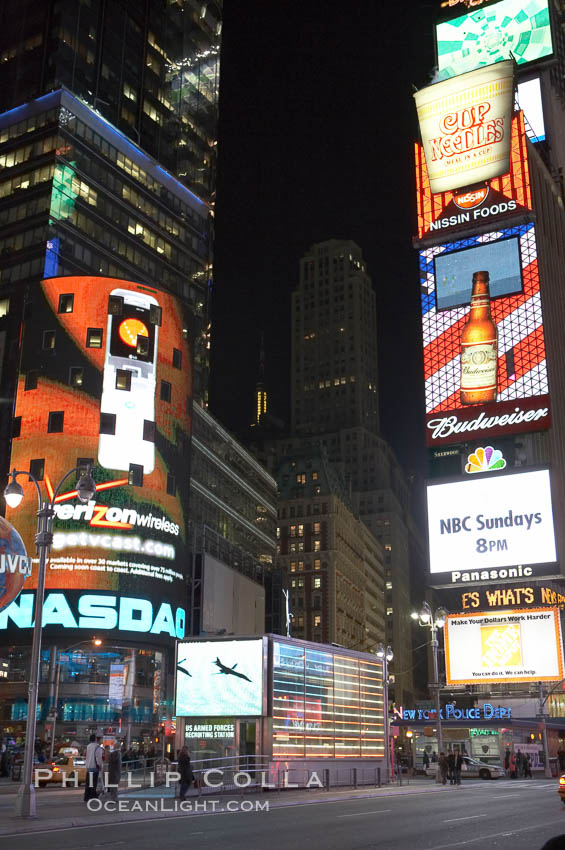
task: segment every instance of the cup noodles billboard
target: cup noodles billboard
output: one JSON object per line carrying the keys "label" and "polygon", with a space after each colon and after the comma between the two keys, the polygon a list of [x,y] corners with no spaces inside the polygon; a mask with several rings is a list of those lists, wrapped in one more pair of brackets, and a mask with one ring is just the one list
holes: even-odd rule
{"label": "cup noodles billboard", "polygon": [[524,610],[508,610],[496,613],[488,612],[448,616],[445,627],[446,683],[450,685],[509,682],[559,682],[564,678],[562,645],[559,612],[556,608],[536,608]]}
{"label": "cup noodles billboard", "polygon": [[543,469],[488,476],[478,476],[468,479],[427,485],[427,496],[430,578],[433,586],[447,586],[496,583],[503,581],[539,577],[559,576],[555,539],[549,470]]}
{"label": "cup noodles billboard", "polygon": [[[12,442],[11,467],[34,472],[48,496],[64,474],[78,464],[93,463],[97,492],[86,506],[77,499],[74,476],[69,478],[56,499],[53,544],[47,568],[44,623],[47,633],[79,629],[102,635],[117,631],[123,636],[168,642],[184,636],[186,548],[192,367],[190,316],[178,300],[157,288],[127,281],[96,277],[64,277],[45,279],[32,295],[30,316],[25,324],[15,410],[15,434]],[[37,580],[37,562],[21,596],[0,614],[0,631],[31,633],[34,592]],[[18,508],[7,512],[32,553],[36,523],[37,495],[33,484],[20,475],[26,497]]]}
{"label": "cup noodles billboard", "polygon": [[416,189],[418,230],[417,241],[428,244],[445,240],[455,231],[476,231],[490,229],[503,219],[523,220],[528,217],[532,207],[524,112],[516,112],[512,120],[509,172],[473,188],[453,192],[447,191],[434,194],[431,189],[427,166],[422,145],[415,143]]}
{"label": "cup noodles billboard", "polygon": [[514,94],[513,61],[507,60],[424,88],[414,94],[432,194],[450,191],[497,177],[508,172],[510,167],[511,124]]}
{"label": "cup noodles billboard", "polygon": [[[535,226],[529,223],[434,246],[420,251],[420,259],[427,444],[431,446],[514,433],[548,429],[551,423],[543,318],[540,293]],[[497,329],[493,343],[495,377],[494,388],[488,399],[479,403],[469,403],[467,395],[462,391],[462,336],[472,316],[471,306],[473,274],[480,270],[487,270],[490,278],[488,310]]]}

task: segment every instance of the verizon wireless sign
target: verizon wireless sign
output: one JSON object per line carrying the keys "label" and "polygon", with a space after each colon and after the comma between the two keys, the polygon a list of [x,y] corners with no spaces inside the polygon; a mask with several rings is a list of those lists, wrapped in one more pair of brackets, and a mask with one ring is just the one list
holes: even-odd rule
{"label": "verizon wireless sign", "polygon": [[480,477],[459,481],[428,485],[427,495],[430,568],[432,583],[437,586],[449,586],[472,583],[476,584],[554,574],[558,572],[549,471],[543,469],[500,475],[496,477]]}
{"label": "verizon wireless sign", "polygon": [[426,418],[426,434],[428,447],[452,443],[459,443],[487,436],[501,436],[528,431],[547,430],[551,425],[551,417],[549,395],[544,395],[518,401],[501,401],[482,406],[472,406],[467,409],[461,409],[430,414]]}
{"label": "verizon wireless sign", "polygon": [[514,83],[513,78],[513,60],[505,60],[424,88],[414,94],[432,194],[448,191],[488,180],[508,172],[510,167],[510,149]]}

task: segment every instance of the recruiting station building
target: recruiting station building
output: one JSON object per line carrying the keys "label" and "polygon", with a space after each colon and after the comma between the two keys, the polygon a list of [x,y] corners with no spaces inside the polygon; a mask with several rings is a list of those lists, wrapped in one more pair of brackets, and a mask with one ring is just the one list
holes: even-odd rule
{"label": "recruiting station building", "polygon": [[385,778],[385,751],[383,685],[383,664],[375,655],[342,648],[272,635],[262,637],[194,639],[177,643],[176,702],[176,747],[187,746],[196,769],[226,766],[242,757],[251,756],[273,776],[279,771],[288,771],[289,782],[304,783],[312,772],[329,770],[331,783],[350,778],[352,768],[366,768],[368,776]]}

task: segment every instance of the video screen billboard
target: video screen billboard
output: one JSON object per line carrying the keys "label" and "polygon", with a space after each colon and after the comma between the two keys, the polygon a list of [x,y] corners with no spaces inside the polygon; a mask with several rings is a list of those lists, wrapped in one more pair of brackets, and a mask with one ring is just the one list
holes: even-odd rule
{"label": "video screen billboard", "polygon": [[436,38],[439,78],[445,80],[481,67],[513,58],[519,66],[551,56],[553,52],[553,44],[548,0],[500,0],[500,1],[436,24]]}
{"label": "video screen billboard", "polygon": [[263,690],[266,642],[262,637],[248,640],[204,641],[194,641],[180,642],[177,646],[175,709],[176,716],[205,717],[209,716],[218,717],[260,716],[265,713]]}
{"label": "video screen billboard", "polygon": [[559,613],[559,609],[539,608],[534,609],[476,613],[463,615],[449,615],[445,627],[446,681],[448,685],[471,684],[494,682],[524,682],[559,681],[564,678],[563,654]]}
{"label": "video screen billboard", "polygon": [[[74,476],[70,477],[56,497],[53,544],[47,568],[44,619],[45,632],[76,629],[103,634],[112,631],[164,641],[184,636],[186,548],[192,370],[190,315],[176,298],[156,288],[132,282],[98,277],[66,277],[45,279],[34,293],[30,318],[24,329],[21,366],[15,409],[16,435],[12,442],[11,467],[32,471],[50,497],[60,477],[78,464],[93,462],[97,493],[86,506],[77,501]],[[37,563],[21,597],[0,614],[0,630],[31,630],[33,599],[38,570]],[[25,495],[22,505],[7,513],[32,552],[36,523],[36,494],[32,483],[20,476]]]}
{"label": "video screen billboard", "polygon": [[514,66],[511,60],[490,65],[457,77],[433,84],[414,93],[431,190],[435,193],[450,191],[482,182],[507,173],[510,167],[512,113],[514,106]]}
{"label": "video screen billboard", "polygon": [[[427,442],[431,446],[493,436],[546,429],[551,426],[544,332],[534,224],[526,224],[431,247],[420,252]],[[493,383],[491,391],[470,401],[466,388],[469,381],[469,370],[480,370],[481,364],[469,366],[464,340],[475,314],[470,304],[444,309],[438,308],[450,298],[461,302],[465,273],[472,271],[466,265],[469,249],[476,250],[477,271],[493,269],[495,289],[481,303],[495,329],[489,352]],[[519,245],[522,290],[496,296],[496,269],[502,267],[498,258],[504,258],[507,263],[512,240]],[[450,279],[436,281],[436,271],[454,268],[456,284],[452,294]],[[513,279],[518,289],[518,268],[514,265]],[[472,277],[467,283],[467,294],[472,286]]]}
{"label": "video screen billboard", "polygon": [[439,310],[470,304],[472,295],[472,279],[476,269],[488,269],[490,278],[490,297],[497,297],[522,291],[522,285],[520,248],[518,236],[447,253],[439,253],[434,259],[436,287],[436,305]]}
{"label": "video screen billboard", "polygon": [[[467,583],[495,582],[508,579],[559,574],[556,549],[549,470],[544,469],[531,471],[480,476],[458,481],[427,485],[427,498],[430,571],[433,584],[437,586]],[[517,568],[513,573],[505,568]]]}
{"label": "video screen billboard", "polygon": [[464,189],[460,192],[447,191],[434,194],[431,189],[428,171],[423,148],[418,142],[415,146],[416,190],[418,225],[418,240],[428,243],[442,241],[453,231],[469,230],[475,233],[486,226],[492,229],[502,220],[520,217],[521,221],[532,207],[524,112],[516,112],[512,119],[509,171],[505,175],[491,179],[487,184],[470,190]]}

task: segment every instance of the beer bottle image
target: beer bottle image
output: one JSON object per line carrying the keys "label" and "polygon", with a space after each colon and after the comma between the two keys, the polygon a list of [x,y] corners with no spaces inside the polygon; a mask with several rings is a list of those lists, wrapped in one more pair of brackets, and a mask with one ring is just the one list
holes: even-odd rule
{"label": "beer bottle image", "polygon": [[486,270],[473,273],[473,283],[469,317],[463,329],[461,337],[461,371],[460,398],[461,404],[476,404],[496,401],[497,389],[497,366],[498,360],[497,329],[491,315],[490,305],[489,274]]}

